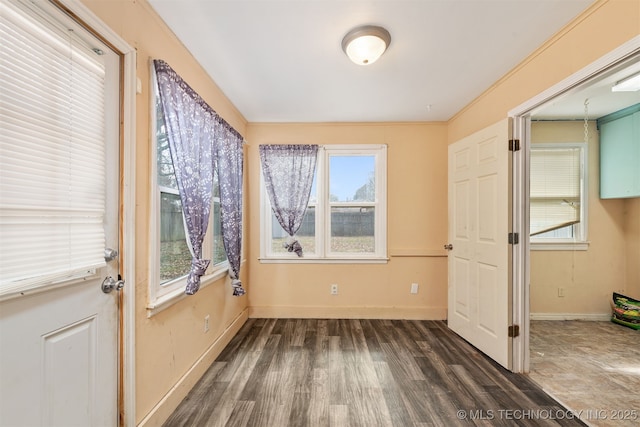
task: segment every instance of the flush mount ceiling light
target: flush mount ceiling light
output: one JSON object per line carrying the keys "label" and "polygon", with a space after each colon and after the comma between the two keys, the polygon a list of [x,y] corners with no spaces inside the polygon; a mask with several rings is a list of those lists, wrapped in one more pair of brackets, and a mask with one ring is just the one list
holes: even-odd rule
{"label": "flush mount ceiling light", "polygon": [[370,25],[366,25],[355,28],[347,33],[342,40],[342,48],[349,58],[355,63],[361,65],[369,65],[373,63],[383,54],[390,44],[391,40],[390,33],[382,27]]}
{"label": "flush mount ceiling light", "polygon": [[625,78],[618,82],[612,87],[612,91],[615,92],[636,91],[640,90],[640,72]]}

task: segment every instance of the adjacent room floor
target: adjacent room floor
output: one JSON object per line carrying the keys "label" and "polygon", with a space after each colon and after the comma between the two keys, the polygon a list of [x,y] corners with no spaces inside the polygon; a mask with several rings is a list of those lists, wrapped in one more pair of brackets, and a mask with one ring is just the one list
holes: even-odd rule
{"label": "adjacent room floor", "polygon": [[494,426],[585,426],[582,422],[569,416],[566,410],[525,375],[514,374],[502,368],[448,329],[444,321],[377,320],[249,319],[167,421],[164,426],[242,426],[265,427],[310,426],[414,427],[471,425]]}
{"label": "adjacent room floor", "polygon": [[530,364],[530,377],[547,392],[572,411],[582,411],[582,418],[589,425],[600,426],[630,427],[640,425],[640,331],[635,330],[609,322],[573,321],[532,321],[530,340],[531,359]]}

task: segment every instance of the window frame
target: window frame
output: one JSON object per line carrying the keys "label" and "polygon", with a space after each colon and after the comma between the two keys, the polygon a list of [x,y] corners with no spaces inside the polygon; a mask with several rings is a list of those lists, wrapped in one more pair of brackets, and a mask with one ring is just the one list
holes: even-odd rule
{"label": "window frame", "polygon": [[[149,268],[149,295],[147,307],[148,318],[186,297],[185,291],[187,274],[162,283],[160,277],[161,233],[161,223],[160,202],[162,193],[179,194],[175,189],[159,185],[158,181],[157,154],[157,132],[156,108],[150,108],[150,188],[152,188],[150,200],[149,231],[150,253]],[[227,260],[214,264],[214,219],[215,205],[219,200],[214,187],[211,203],[211,207],[207,231],[202,246],[202,258],[212,260],[205,273],[201,278],[200,289],[205,287],[228,274],[229,264]],[[150,105],[155,106],[159,96],[154,67],[151,60],[150,65],[151,84],[150,93]],[[215,178],[214,183],[219,182]]]}
{"label": "window frame", "polygon": [[[263,176],[260,172],[260,201],[261,205],[260,216],[260,262],[266,263],[388,263],[387,243],[387,146],[383,144],[376,145],[372,144],[336,144],[319,146],[316,170],[316,187],[317,199],[315,203],[310,199],[309,206],[315,206],[315,244],[316,250],[314,254],[305,252],[303,257],[299,257],[294,253],[283,252],[279,253],[272,252],[271,245],[273,232],[272,209],[265,187]],[[329,159],[331,155],[350,156],[374,156],[375,170],[376,197],[374,202],[329,202]],[[331,206],[357,207],[365,206],[375,208],[374,233],[375,251],[371,253],[350,253],[334,252],[330,251],[331,237]]]}
{"label": "window frame", "polygon": [[555,149],[578,148],[580,151],[579,158],[580,170],[580,222],[573,225],[574,234],[574,238],[548,237],[542,237],[530,236],[530,250],[550,250],[554,251],[565,250],[587,250],[589,245],[588,236],[588,203],[589,187],[588,155],[589,147],[587,143],[583,142],[546,142],[544,143],[532,143],[529,150],[533,152],[536,148],[541,149]]}

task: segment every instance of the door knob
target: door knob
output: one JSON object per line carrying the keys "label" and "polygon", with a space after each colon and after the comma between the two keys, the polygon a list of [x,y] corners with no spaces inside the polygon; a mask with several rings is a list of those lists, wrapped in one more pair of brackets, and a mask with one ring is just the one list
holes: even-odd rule
{"label": "door knob", "polygon": [[104,251],[104,257],[106,262],[108,262],[112,261],[118,257],[118,251],[114,249],[110,248],[106,248]]}
{"label": "door knob", "polygon": [[124,286],[124,281],[120,279],[118,280],[117,280],[110,276],[107,276],[104,280],[101,287],[103,292],[105,293],[109,293],[113,290],[121,290]]}
{"label": "door knob", "polygon": [[453,250],[453,245],[451,244],[445,244],[444,247],[445,250]]}

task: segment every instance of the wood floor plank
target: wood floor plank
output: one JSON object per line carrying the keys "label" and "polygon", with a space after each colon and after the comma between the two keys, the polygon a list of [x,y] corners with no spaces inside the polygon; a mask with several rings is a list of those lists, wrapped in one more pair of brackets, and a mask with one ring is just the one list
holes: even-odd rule
{"label": "wood floor plank", "polygon": [[[506,371],[448,329],[445,322],[431,321],[352,319],[249,319],[167,421],[165,427],[191,426],[252,427],[339,427],[510,426],[585,426],[578,419],[536,419],[534,411],[564,411],[563,407],[546,394],[527,377]],[[534,415],[513,419],[513,411]]]}
{"label": "wood floor plank", "polygon": [[[255,405],[255,401],[240,401],[236,403],[236,404],[225,426],[230,427],[246,427],[249,420],[251,414]],[[190,424],[193,425],[199,425],[197,424]]]}
{"label": "wood floor plank", "polygon": [[339,336],[330,336],[329,341],[328,368],[329,380],[328,384],[329,390],[329,401],[330,405],[341,405],[346,404],[346,368],[344,362],[344,353],[340,346],[341,341]]}
{"label": "wood floor plank", "polygon": [[256,332],[261,330],[264,322],[257,322],[262,319],[248,319],[238,332],[225,347],[217,358],[216,361],[228,361],[235,357],[241,347],[245,348],[253,343],[251,339],[258,335]]}
{"label": "wood floor plank", "polygon": [[374,366],[376,371],[376,375],[380,384],[381,390],[387,406],[391,420],[392,425],[396,426],[405,425],[409,426],[415,423],[419,418],[412,409],[411,405],[405,405],[401,390],[399,388],[386,362],[374,362]]}
{"label": "wood floor plank", "polygon": [[375,331],[374,327],[374,323],[371,319],[366,319],[361,321],[362,328],[362,332],[366,342],[367,348],[371,358],[375,362],[383,362],[384,358],[382,354],[382,350],[380,347],[380,343]]}
{"label": "wood floor plank", "polygon": [[240,392],[238,398],[241,400],[255,401],[259,395],[263,392],[265,378],[267,374],[268,369],[272,362],[277,352],[281,337],[276,335],[270,337],[265,345],[260,352],[254,355],[258,356],[254,363],[249,364],[245,366],[247,377],[245,382],[239,390]]}
{"label": "wood floor plank", "polygon": [[306,417],[297,421],[295,425],[302,426],[329,426],[329,384],[328,386],[329,377],[326,369],[312,369],[312,381]]}
{"label": "wood floor plank", "polygon": [[305,319],[297,319],[295,325],[294,330],[294,334],[292,338],[292,346],[303,346],[308,326],[311,322],[310,322]]}
{"label": "wood floor plank", "polygon": [[296,392],[293,396],[293,401],[287,425],[291,427],[302,427],[306,425],[309,409],[312,397],[311,398],[311,393],[300,392]]}
{"label": "wood floor plank", "polygon": [[[276,323],[274,319],[268,319],[263,326],[255,327],[251,328],[246,331],[246,343],[242,343],[241,348],[234,354],[233,352],[229,363],[228,368],[223,371],[218,381],[230,381],[233,376],[236,375],[237,370],[242,366],[246,369],[248,364],[253,360],[257,360],[259,353],[264,347],[269,339],[272,330]],[[250,357],[238,357],[238,355],[247,355]]]}
{"label": "wood floor plank", "polygon": [[347,405],[330,405],[329,411],[330,415],[330,421],[329,426],[348,426],[349,409]]}

